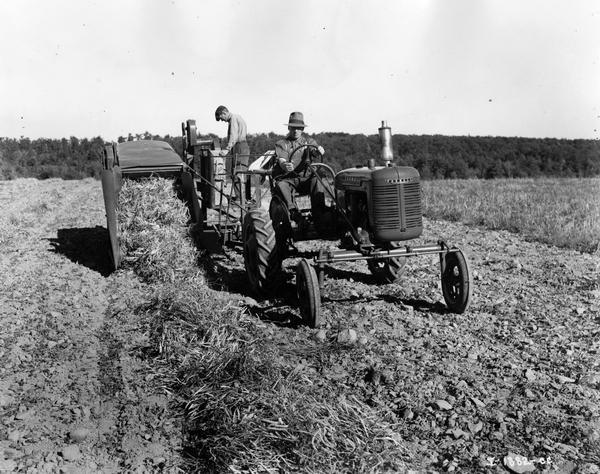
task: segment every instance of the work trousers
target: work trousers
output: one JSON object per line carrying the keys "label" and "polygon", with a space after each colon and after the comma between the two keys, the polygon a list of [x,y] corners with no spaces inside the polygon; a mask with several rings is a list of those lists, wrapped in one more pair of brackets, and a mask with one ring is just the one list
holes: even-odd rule
{"label": "work trousers", "polygon": [[231,158],[226,160],[226,169],[229,174],[231,174],[235,163],[235,170],[238,171],[242,170],[245,171],[248,167],[250,155],[249,147],[247,141],[242,141],[244,142],[239,142],[234,145],[231,151]]}
{"label": "work trousers", "polygon": [[301,195],[311,194],[311,206],[314,212],[320,212],[324,210],[325,206],[325,188],[321,183],[309,170],[297,176],[284,178],[276,181],[276,188],[290,211],[297,208],[293,197],[294,191]]}
{"label": "work trousers", "polygon": [[235,179],[234,173],[247,171],[250,157],[250,151],[247,141],[237,142],[233,147],[231,151],[231,158],[226,160],[226,168],[227,172],[231,177],[234,184],[234,194],[240,198],[245,188],[245,198],[250,200],[250,190],[249,175],[238,175],[239,181]]}

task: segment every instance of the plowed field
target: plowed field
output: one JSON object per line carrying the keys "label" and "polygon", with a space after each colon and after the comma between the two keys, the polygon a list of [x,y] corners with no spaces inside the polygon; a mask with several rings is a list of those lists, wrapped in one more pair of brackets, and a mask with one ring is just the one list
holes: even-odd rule
{"label": "plowed field", "polygon": [[[323,351],[317,368],[324,384],[356,395],[381,413],[406,443],[411,458],[404,461],[416,471],[493,472],[526,467],[542,472],[599,472],[600,457],[600,289],[598,285],[598,256],[525,241],[515,234],[426,219],[423,242],[447,241],[466,250],[475,276],[474,299],[469,312],[459,316],[446,311],[439,283],[438,257],[411,258],[399,283],[376,285],[363,262],[327,266],[323,299],[324,325],[320,332],[293,325],[297,310],[293,302],[293,260],[288,261],[287,282],[279,299],[258,301],[248,294],[240,252],[206,258],[209,286],[245,306],[252,315],[263,320],[266,335],[290,342],[310,339],[316,345],[344,346],[345,350]],[[0,470],[30,472],[71,472],[174,471],[186,464],[180,449],[183,436],[182,420],[171,411],[169,394],[156,377],[148,335],[125,308],[142,304],[149,296],[147,287],[130,271],[109,272],[104,211],[100,182],[92,180],[75,181],[24,179],[0,182],[0,431]],[[299,250],[308,251],[331,242],[302,243]],[[298,370],[311,370],[311,359]]]}

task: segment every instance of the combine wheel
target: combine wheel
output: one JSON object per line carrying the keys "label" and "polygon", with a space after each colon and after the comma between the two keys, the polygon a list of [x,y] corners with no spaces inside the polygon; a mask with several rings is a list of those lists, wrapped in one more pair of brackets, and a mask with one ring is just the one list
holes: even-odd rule
{"label": "combine wheel", "polygon": [[282,258],[279,247],[276,243],[276,238],[272,223],[267,212],[262,209],[253,209],[246,214],[243,224],[243,253],[246,272],[251,288],[255,293],[263,295],[272,294],[282,282],[281,269]]}
{"label": "combine wheel", "polygon": [[[380,283],[393,283],[397,281],[402,274],[407,261],[406,257],[392,257],[394,258],[374,259],[367,260],[367,266],[371,272]],[[396,247],[399,245],[392,242],[392,247]]]}
{"label": "combine wheel", "polygon": [[441,282],[443,295],[448,308],[452,312],[460,314],[465,312],[469,306],[472,293],[473,282],[468,262],[464,254],[461,250],[457,250],[440,255],[441,267]]}
{"label": "combine wheel", "polygon": [[306,259],[302,259],[297,265],[296,270],[296,281],[297,297],[299,302],[301,318],[308,327],[315,328],[321,324],[321,302],[318,278],[314,269]]}

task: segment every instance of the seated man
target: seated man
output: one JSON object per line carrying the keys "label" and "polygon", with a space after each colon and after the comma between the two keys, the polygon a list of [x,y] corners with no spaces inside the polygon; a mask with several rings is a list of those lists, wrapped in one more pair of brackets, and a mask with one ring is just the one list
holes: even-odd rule
{"label": "seated man", "polygon": [[[289,117],[288,128],[288,134],[285,139],[276,142],[273,172],[272,176],[276,182],[275,186],[279,194],[286,204],[290,214],[290,218],[300,225],[302,221],[302,216],[298,210],[293,198],[293,191],[302,194],[310,194],[313,216],[316,222],[325,211],[325,188],[308,166],[312,155],[324,154],[324,149],[313,139],[303,135],[303,131],[306,126],[301,112],[292,112]],[[294,163],[290,161],[293,157]]]}

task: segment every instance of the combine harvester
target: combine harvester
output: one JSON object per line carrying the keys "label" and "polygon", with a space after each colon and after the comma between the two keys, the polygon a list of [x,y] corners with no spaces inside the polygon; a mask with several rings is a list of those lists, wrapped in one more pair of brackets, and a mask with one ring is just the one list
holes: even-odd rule
{"label": "combine harvester", "polygon": [[[392,283],[398,280],[408,257],[439,254],[442,293],[449,311],[463,314],[469,307],[473,285],[472,277],[467,258],[460,249],[443,241],[421,245],[401,245],[405,242],[420,237],[423,229],[422,221],[420,175],[415,168],[393,165],[391,130],[384,121],[378,131],[382,142],[381,156],[384,165],[376,166],[373,157],[360,165],[335,173],[313,145],[303,145],[292,152],[289,159],[297,169],[308,161],[309,167],[327,190],[328,205],[325,218],[314,214],[310,208],[300,209],[308,226],[295,226],[271,176],[272,151],[258,157],[247,170],[232,173],[225,170],[236,170],[236,156],[221,158],[218,140],[198,140],[194,120],[182,124],[183,153],[180,158],[168,143],[160,141],[140,141],[109,145],[104,148],[102,181],[113,264],[115,269],[119,267],[122,257],[119,253],[119,232],[117,218],[118,193],[123,178],[136,179],[153,176],[173,178],[180,189],[180,195],[187,203],[198,247],[214,252],[222,250],[223,246],[241,246],[250,288],[258,295],[273,295],[285,278],[282,272],[283,260],[289,257],[302,257],[296,267],[296,286],[301,318],[310,327],[319,326],[321,317],[320,305],[325,266],[339,262],[365,260],[370,271],[380,283]],[[323,248],[308,258],[297,250],[295,243],[309,239],[338,240],[338,250]],[[232,160],[226,167],[225,159]],[[234,194],[235,187],[242,191]]]}
{"label": "combine harvester", "polygon": [[[223,245],[241,243],[241,223],[247,209],[252,205],[245,199],[246,193],[238,200],[231,199],[233,188],[231,177],[225,172],[225,158],[221,157],[219,140],[197,140],[195,120],[189,120],[182,125],[183,153],[181,158],[167,142],[155,140],[142,140],[108,144],[104,147],[102,157],[102,186],[106,212],[112,264],[115,270],[120,266],[123,257],[120,253],[119,238],[120,232],[117,219],[118,197],[123,179],[140,179],[152,177],[172,178],[179,190],[179,194],[186,203],[188,207],[198,246],[211,251],[220,251]],[[234,179],[243,187],[241,175],[236,175]],[[258,170],[251,174],[264,175],[264,171]],[[246,190],[251,190],[249,181]],[[262,187],[256,186],[259,194]],[[234,162],[236,158],[226,157]]]}

